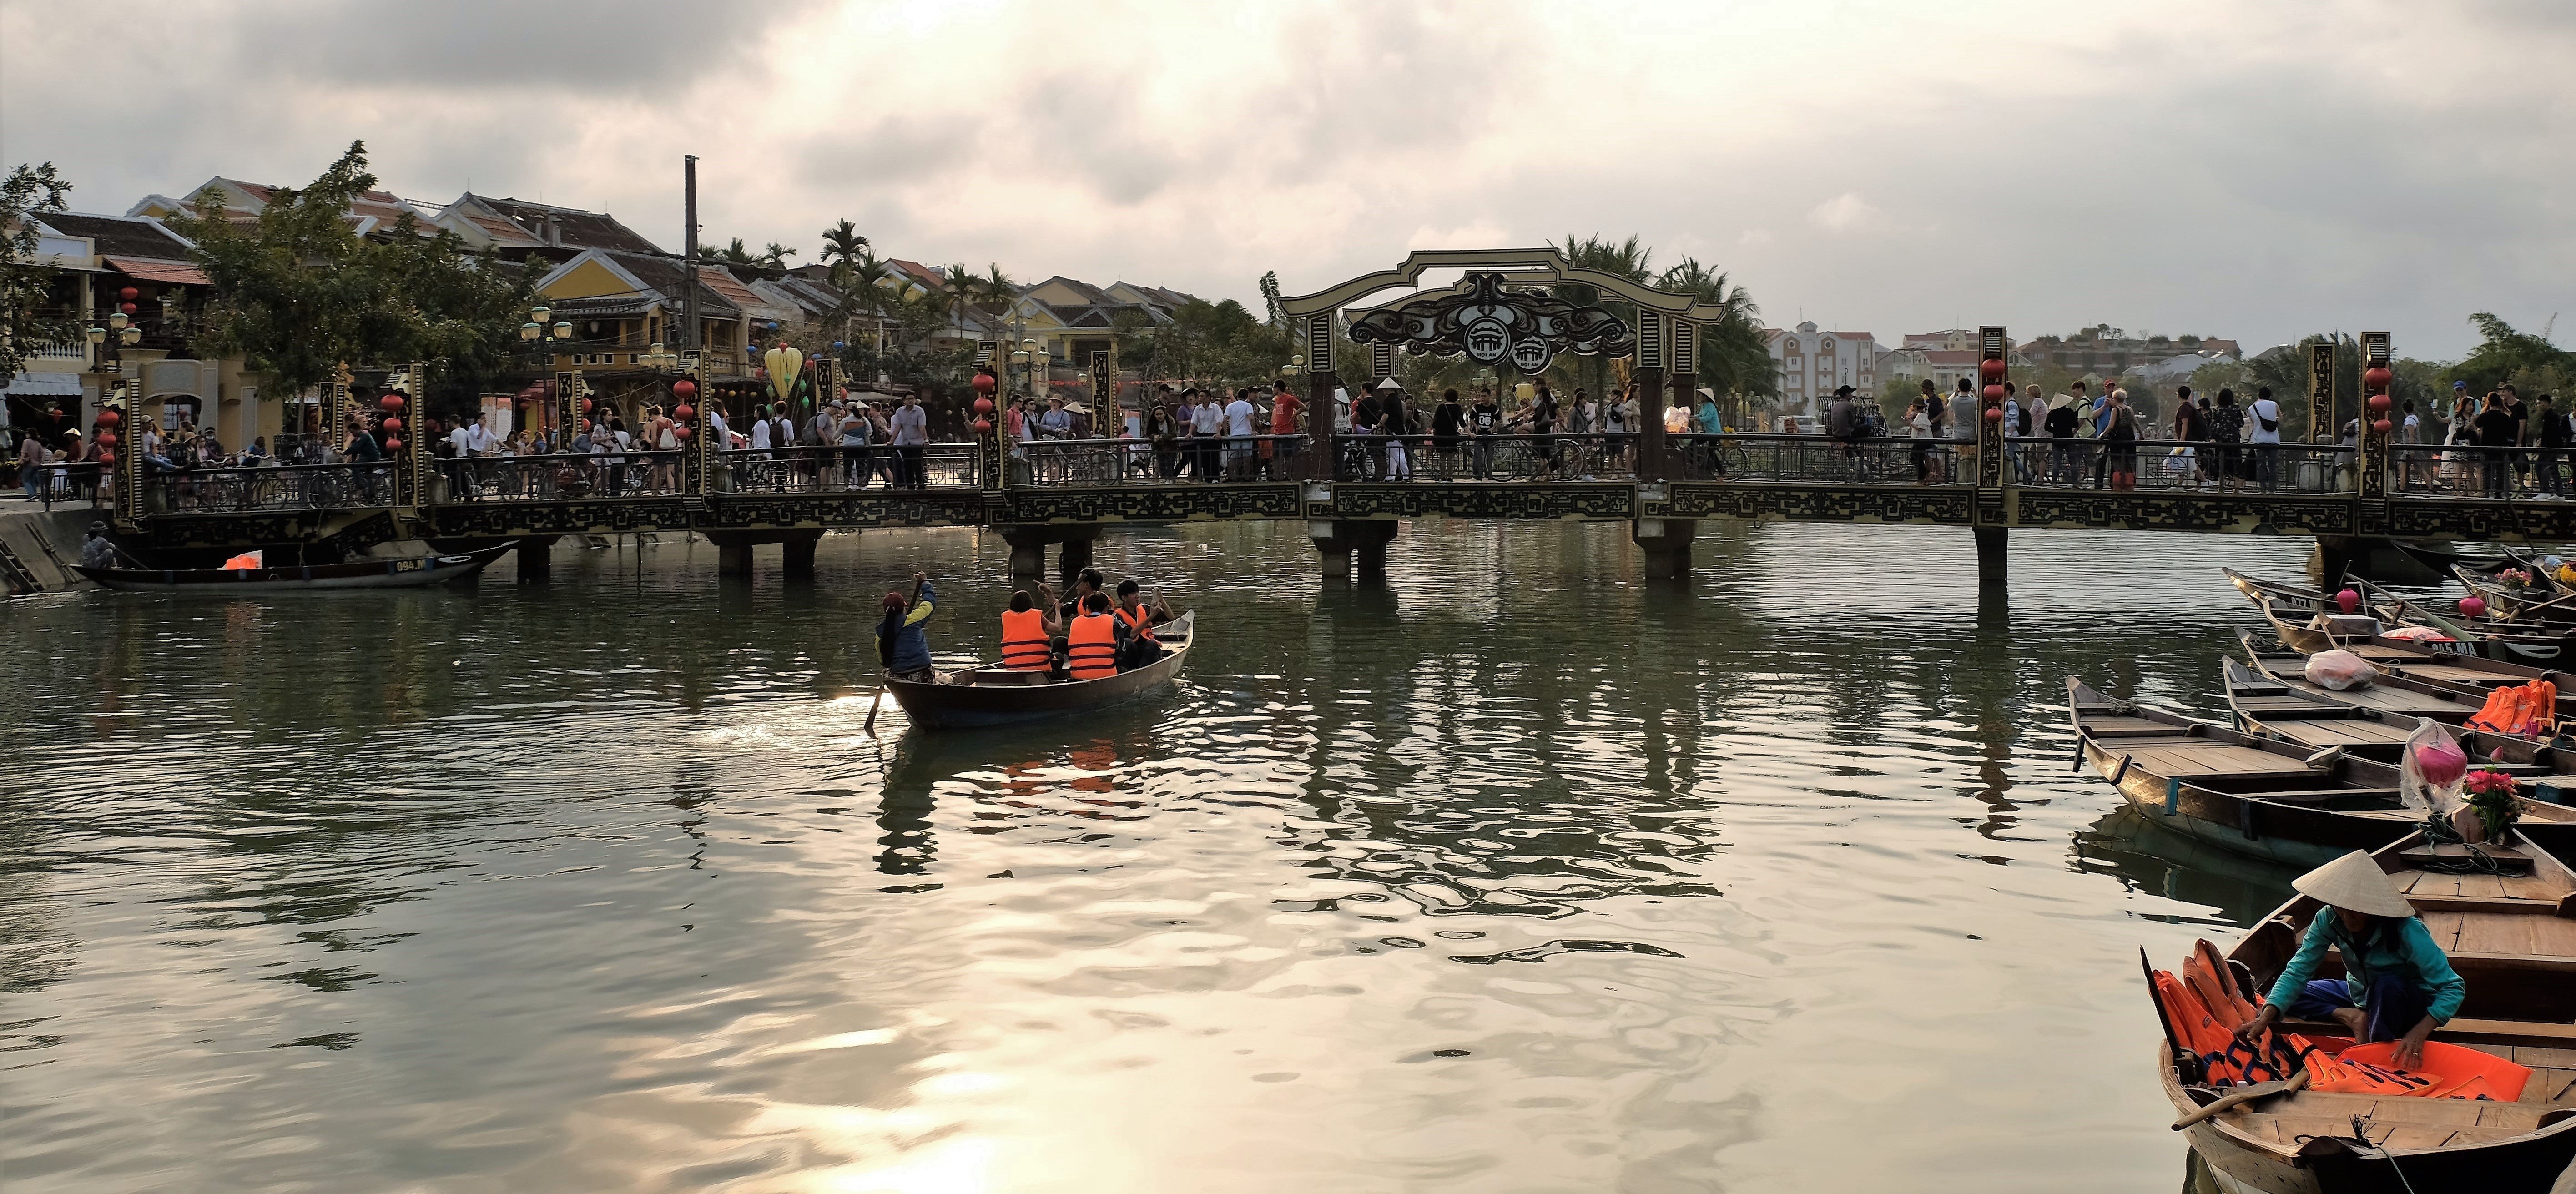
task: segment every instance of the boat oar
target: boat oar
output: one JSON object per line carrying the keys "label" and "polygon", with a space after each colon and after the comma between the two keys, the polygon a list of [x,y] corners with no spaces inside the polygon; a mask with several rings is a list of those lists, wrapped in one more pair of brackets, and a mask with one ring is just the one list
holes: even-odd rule
{"label": "boat oar", "polygon": [[2293,1076],[2238,1089],[2184,1115],[2172,1124],[2172,1130],[2179,1131],[2246,1103],[2276,1094],[2295,1092],[2306,1087],[2310,1080],[2310,1072],[2303,1068]]}

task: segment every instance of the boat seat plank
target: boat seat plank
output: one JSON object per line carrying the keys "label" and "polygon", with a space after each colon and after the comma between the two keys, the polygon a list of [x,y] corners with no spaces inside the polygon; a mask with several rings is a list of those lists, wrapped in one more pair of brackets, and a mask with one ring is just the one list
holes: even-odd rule
{"label": "boat seat plank", "polygon": [[[2576,1073],[2576,1048],[2534,1045],[2510,1045],[2511,1055],[2509,1059],[2530,1067],[2564,1069]],[[2576,1097],[2576,1092],[2571,1092],[2571,1097]]]}
{"label": "boat seat plank", "polygon": [[2311,746],[2402,744],[2412,734],[2412,728],[2359,719],[2269,721],[2264,724],[2278,735]]}
{"label": "boat seat plank", "polygon": [[[2543,1110],[2520,1103],[2401,1097],[2302,1090],[2263,1104],[2265,1112],[2282,1117],[2321,1115],[2345,1118],[2355,1114],[2383,1123],[2425,1126],[2514,1128],[2525,1132],[2535,1128]],[[2507,1112],[2489,1120],[2484,1113],[2494,1108]]]}
{"label": "boat seat plank", "polygon": [[2576,1104],[2576,1066],[2532,1066],[2533,1073],[2516,1105],[2529,1107],[2552,1108]]}
{"label": "boat seat plank", "polygon": [[2113,715],[2085,716],[2081,722],[2086,730],[2097,735],[2124,732],[2140,732],[2169,735],[2177,734],[2180,728],[2170,723],[2139,716]]}
{"label": "boat seat plank", "polygon": [[2166,776],[2200,776],[2218,774],[2259,774],[2304,772],[2310,770],[2301,759],[2268,753],[2256,748],[2214,743],[2184,747],[2174,746],[2164,747],[2144,746],[2127,750],[2135,759],[2135,764],[2154,774]]}
{"label": "boat seat plank", "polygon": [[[2458,895],[2460,876],[2430,872],[2409,872],[2412,877],[2401,886],[2409,896],[2424,895]],[[2428,928],[2432,922],[2428,915],[2427,920]]]}
{"label": "boat seat plank", "polygon": [[2454,955],[2502,955],[2527,956],[2535,953],[2536,937],[2532,927],[2540,918],[2525,916],[2469,915],[2465,917]]}
{"label": "boat seat plank", "polygon": [[2437,910],[2492,914],[2515,914],[2545,916],[2555,915],[2557,901],[2549,900],[2459,895],[2415,896],[2409,892],[2420,910]]}
{"label": "boat seat plank", "polygon": [[[2419,910],[2419,917],[2435,944],[2447,953],[2456,951],[2464,917],[2461,913],[2453,911]],[[2420,899],[2419,893],[2409,892],[2410,901]],[[2426,879],[2437,880],[2447,877],[2426,875]]]}
{"label": "boat seat plank", "polygon": [[2477,897],[2502,897],[2506,895],[2499,877],[2488,874],[2468,874],[2460,876],[2459,895]]}
{"label": "boat seat plank", "polygon": [[2576,920],[2554,917],[2532,917],[2530,927],[2534,937],[2532,954],[2557,958],[2576,958]]}

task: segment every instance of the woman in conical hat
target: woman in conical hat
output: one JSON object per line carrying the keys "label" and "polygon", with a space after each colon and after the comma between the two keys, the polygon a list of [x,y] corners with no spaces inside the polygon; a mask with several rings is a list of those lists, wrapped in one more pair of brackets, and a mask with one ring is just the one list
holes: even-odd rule
{"label": "woman in conical hat", "polygon": [[[2342,1022],[2358,1043],[2398,1040],[2396,1061],[2403,1069],[2420,1067],[2424,1040],[2459,1011],[2465,996],[2464,984],[2407,899],[2368,853],[2355,851],[2295,879],[2293,889],[2322,903],[2295,953],[2271,989],[2260,1012],[2238,1032],[2250,1040],[2286,1016]],[[2340,952],[2346,978],[2312,978],[2328,947]]]}

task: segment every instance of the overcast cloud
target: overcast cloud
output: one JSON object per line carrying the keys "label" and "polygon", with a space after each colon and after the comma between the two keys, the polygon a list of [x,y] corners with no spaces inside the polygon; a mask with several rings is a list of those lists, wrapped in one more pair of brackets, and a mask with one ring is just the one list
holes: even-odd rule
{"label": "overcast cloud", "polygon": [[1734,273],[1777,325],[1803,319],[1880,336],[1997,321],[2024,335],[2106,322],[2134,331],[2234,336],[2257,348],[2321,328],[2391,330],[2402,355],[2455,356],[2475,341],[2464,317],[2485,308],[2532,329],[2576,303],[2576,9],[2556,0],[2105,3],[1227,3],[810,2],[198,3],[95,12],[55,2],[0,0],[0,158],[56,161],[77,182],[76,208],[120,212],[147,192],[177,194],[211,176],[300,183],[361,137],[389,190],[437,203],[471,189],[609,211],[669,248],[680,245],[679,155],[699,154],[706,235],[815,249],[820,228],[848,216],[889,255],[1107,282],[1122,278],[1250,301],[1264,269],[1297,294],[1397,262],[1409,248],[1535,244],[1573,234],[1643,235],[1663,263],[1688,253]]}

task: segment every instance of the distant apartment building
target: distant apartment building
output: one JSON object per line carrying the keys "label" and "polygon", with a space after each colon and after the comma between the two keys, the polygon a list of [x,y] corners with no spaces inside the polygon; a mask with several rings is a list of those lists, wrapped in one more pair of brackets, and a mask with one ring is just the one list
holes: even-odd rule
{"label": "distant apartment building", "polygon": [[1871,332],[1821,330],[1814,322],[1802,322],[1793,329],[1764,329],[1764,335],[1782,387],[1781,415],[1812,416],[1820,413],[1838,387],[1848,385],[1863,394],[1876,392],[1880,352]]}

